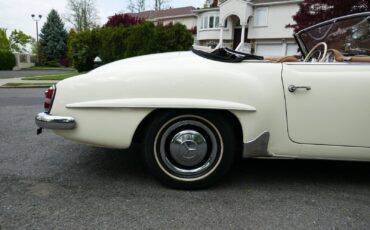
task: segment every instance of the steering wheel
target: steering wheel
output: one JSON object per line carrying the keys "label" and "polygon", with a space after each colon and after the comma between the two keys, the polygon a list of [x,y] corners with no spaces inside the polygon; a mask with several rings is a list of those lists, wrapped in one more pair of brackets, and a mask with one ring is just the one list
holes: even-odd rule
{"label": "steering wheel", "polygon": [[304,58],[304,62],[308,62],[312,60],[311,59],[313,55],[318,49],[321,45],[322,46],[324,47],[324,51],[322,55],[321,56],[321,52],[318,57],[319,61],[319,62],[323,62],[327,54],[328,48],[327,44],[325,42],[321,42],[319,43],[313,47],[307,55],[305,59]]}

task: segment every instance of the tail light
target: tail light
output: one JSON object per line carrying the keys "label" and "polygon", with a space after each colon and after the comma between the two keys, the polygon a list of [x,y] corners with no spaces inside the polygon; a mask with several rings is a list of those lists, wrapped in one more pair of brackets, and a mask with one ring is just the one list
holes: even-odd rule
{"label": "tail light", "polygon": [[56,89],[55,85],[54,85],[49,88],[49,89],[45,91],[45,97],[44,104],[45,112],[50,112],[54,98],[56,90]]}

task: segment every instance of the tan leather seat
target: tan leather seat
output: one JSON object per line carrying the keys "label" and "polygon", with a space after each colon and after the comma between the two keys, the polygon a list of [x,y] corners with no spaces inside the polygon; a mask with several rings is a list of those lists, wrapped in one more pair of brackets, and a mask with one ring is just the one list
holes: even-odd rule
{"label": "tan leather seat", "polygon": [[287,56],[285,57],[264,57],[264,60],[268,60],[276,63],[293,62],[299,62],[299,59],[295,58],[297,57],[291,56]]}
{"label": "tan leather seat", "polygon": [[[346,57],[339,51],[335,49],[328,49],[328,52],[333,52],[335,57],[335,60],[338,62],[370,62],[370,56],[360,56]],[[268,60],[273,62],[276,63],[295,62],[299,62],[300,60],[293,56],[288,56],[284,57],[264,57],[264,60]]]}
{"label": "tan leather seat", "polygon": [[351,62],[369,62],[370,64],[370,56],[353,56],[355,57],[351,57]]}
{"label": "tan leather seat", "polygon": [[343,54],[339,51],[335,49],[329,49],[328,52],[333,52],[335,56],[336,61],[339,62],[370,62],[370,56],[357,56],[347,57],[343,56]]}

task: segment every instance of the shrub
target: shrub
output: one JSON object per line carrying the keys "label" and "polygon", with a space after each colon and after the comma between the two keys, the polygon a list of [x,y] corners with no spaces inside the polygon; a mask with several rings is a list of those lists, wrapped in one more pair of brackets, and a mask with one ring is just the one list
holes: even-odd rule
{"label": "shrub", "polygon": [[0,70],[12,70],[13,68],[16,64],[16,59],[14,54],[10,51],[8,51],[0,50]]}
{"label": "shrub", "polygon": [[100,40],[98,35],[102,31],[99,29],[95,29],[91,31],[86,31],[78,33],[74,41],[72,41],[72,47],[73,53],[72,55],[74,66],[79,72],[88,71],[93,69],[94,62],[93,61],[98,54],[101,47]]}
{"label": "shrub", "polygon": [[154,24],[149,22],[144,22],[128,27],[107,27],[78,33],[75,38],[71,43],[72,55],[74,67],[79,71],[87,71],[93,69],[94,64],[93,61],[96,56],[98,56],[106,63],[135,56],[156,53],[175,51],[180,51],[189,50],[193,42],[192,34],[188,31],[184,25],[179,24],[163,26],[154,26]]}
{"label": "shrub", "polygon": [[70,67],[71,66],[71,62],[69,58],[62,58],[59,63],[61,64],[59,65],[66,67]]}
{"label": "shrub", "polygon": [[45,66],[52,67],[61,67],[61,63],[60,65],[59,61],[55,60],[50,60],[49,62],[48,60],[45,64]]}
{"label": "shrub", "polygon": [[67,58],[68,58],[70,63],[68,64],[72,64],[73,54],[73,49],[72,44],[74,41],[76,37],[76,33],[77,34],[75,30],[73,29],[71,29],[68,34],[67,43]]}

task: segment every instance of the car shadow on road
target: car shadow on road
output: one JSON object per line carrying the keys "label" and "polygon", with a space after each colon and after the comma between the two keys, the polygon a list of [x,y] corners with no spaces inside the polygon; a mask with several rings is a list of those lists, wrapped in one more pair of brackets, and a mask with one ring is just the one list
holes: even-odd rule
{"label": "car shadow on road", "polygon": [[[252,159],[242,159],[237,161],[231,170],[214,189],[229,187],[261,186],[266,185],[276,184],[280,186],[287,186],[301,184],[306,185],[347,186],[364,186],[370,188],[370,162],[364,162],[335,161],[319,160],[298,160]],[[91,164],[86,165],[89,171],[93,171],[98,175],[108,177],[117,177],[128,176],[136,180],[143,180],[147,181],[150,176],[146,170],[140,154],[140,148],[135,147],[127,151],[97,148],[91,148],[88,155],[84,155],[89,159],[85,159]]]}
{"label": "car shadow on road", "polygon": [[321,185],[338,187],[338,185],[345,186],[367,186],[370,190],[370,164],[367,162],[331,161],[327,160],[302,160],[248,159],[244,159],[237,163],[223,182],[223,186],[234,186],[240,183],[246,183],[256,185],[268,185],[275,184],[280,186],[303,185],[310,185],[319,186]]}

